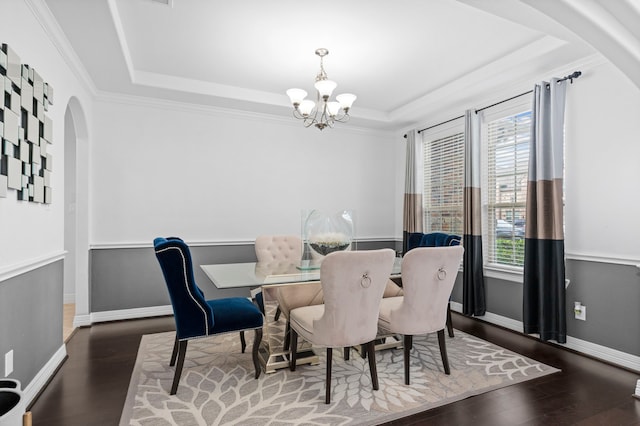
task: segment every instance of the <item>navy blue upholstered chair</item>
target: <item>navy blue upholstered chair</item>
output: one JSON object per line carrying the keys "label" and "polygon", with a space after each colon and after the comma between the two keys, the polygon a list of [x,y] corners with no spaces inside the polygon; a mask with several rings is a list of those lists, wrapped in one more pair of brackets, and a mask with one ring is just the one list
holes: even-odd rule
{"label": "navy blue upholstered chair", "polygon": [[[410,233],[407,242],[407,252],[416,247],[434,247],[453,246],[457,246],[461,244],[461,237],[457,235],[440,232],[433,232],[429,233]],[[450,306],[447,308],[447,322],[446,322],[448,334],[450,337],[454,337]]]}
{"label": "navy blue upholstered chair", "polygon": [[170,392],[171,396],[176,393],[184,362],[188,340],[230,332],[240,332],[243,353],[245,349],[244,330],[255,330],[255,336],[252,353],[256,380],[262,372],[258,356],[258,352],[262,337],[263,316],[259,309],[247,298],[235,297],[211,300],[206,300],[203,293],[194,280],[192,261],[189,248],[183,240],[173,237],[165,238],[159,237],[154,240],[155,253],[161,267],[169,293],[176,323],[176,336],[170,363],[171,367],[176,365],[173,383]]}

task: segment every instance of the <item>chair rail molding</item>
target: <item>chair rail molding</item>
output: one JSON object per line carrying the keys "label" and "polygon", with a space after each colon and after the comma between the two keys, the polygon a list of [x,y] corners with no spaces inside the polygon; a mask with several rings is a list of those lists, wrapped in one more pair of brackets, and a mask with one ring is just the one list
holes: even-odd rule
{"label": "chair rail molding", "polygon": [[565,256],[567,260],[574,260],[592,262],[615,264],[621,265],[636,266],[640,263],[640,258],[622,257],[612,256],[600,253],[581,253],[575,252],[571,253],[567,252]]}
{"label": "chair rail molding", "polygon": [[0,283],[14,277],[37,269],[65,258],[65,257],[68,252],[63,250],[58,252],[51,253],[37,258],[30,259],[26,261],[6,266],[0,268]]}
{"label": "chair rail molding", "polygon": [[[239,239],[235,240],[185,240],[189,246],[194,247],[221,246],[231,246],[254,245],[254,239]],[[119,249],[142,248],[153,248],[153,242],[131,242],[94,243],[89,246],[89,250],[108,250]],[[353,239],[356,243],[365,242],[388,241],[398,242],[403,240],[395,236],[387,236],[385,237],[365,237]]]}

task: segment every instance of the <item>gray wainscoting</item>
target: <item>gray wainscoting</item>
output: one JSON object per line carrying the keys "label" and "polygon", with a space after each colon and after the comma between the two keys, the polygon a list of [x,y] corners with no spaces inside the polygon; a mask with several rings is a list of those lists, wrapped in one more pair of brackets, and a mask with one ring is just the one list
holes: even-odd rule
{"label": "gray wainscoting", "polygon": [[0,358],[3,362],[0,366],[0,377],[4,377],[4,355],[13,349],[14,371],[9,377],[19,380],[25,388],[61,347],[63,343],[63,261],[61,260],[0,282]]}
{"label": "gray wainscoting", "polygon": [[[571,282],[567,289],[566,298],[567,332],[568,336],[636,356],[640,356],[640,270],[634,266],[590,261],[566,260],[566,276]],[[485,277],[485,282],[487,301],[487,312],[522,322],[522,284],[515,282]],[[578,301],[587,307],[586,321],[576,320],[573,313],[574,301]],[[455,302],[462,303],[462,274],[459,274],[452,297]]]}
{"label": "gray wainscoting", "polygon": [[[572,281],[567,289],[567,327],[568,335],[640,357],[640,271],[636,266],[574,260],[567,260],[567,277]],[[586,321],[576,320],[573,314],[574,301],[578,301],[587,307],[586,316]]]}
{"label": "gray wainscoting", "polygon": [[[567,260],[567,278],[572,281],[567,290],[567,313],[568,335],[581,340],[640,357],[640,271],[633,266],[608,263]],[[91,251],[91,313],[169,305],[169,300],[161,272],[152,248],[142,248],[95,249]],[[522,322],[522,283],[486,277],[487,312],[515,321]],[[253,244],[238,245],[217,245],[191,247],[194,265],[256,261]],[[249,289],[217,290],[197,265],[194,270],[196,280],[209,299],[233,296],[249,296]],[[390,248],[399,250],[402,243],[392,240],[358,242],[358,249]],[[587,321],[576,320],[573,316],[573,301],[579,301],[587,306]],[[462,273],[457,278],[452,297],[455,302],[462,303]]]}
{"label": "gray wainscoting", "polygon": [[[92,313],[169,305],[170,301],[161,271],[152,247],[124,248],[92,249],[90,256],[91,268],[90,309]],[[256,262],[255,251],[253,244],[227,245],[190,246],[194,268],[194,278],[208,299],[213,299],[236,296],[249,297],[249,288],[239,289],[217,290],[198,265],[209,264]],[[358,242],[358,249],[397,248],[394,240],[387,241],[374,241]]]}

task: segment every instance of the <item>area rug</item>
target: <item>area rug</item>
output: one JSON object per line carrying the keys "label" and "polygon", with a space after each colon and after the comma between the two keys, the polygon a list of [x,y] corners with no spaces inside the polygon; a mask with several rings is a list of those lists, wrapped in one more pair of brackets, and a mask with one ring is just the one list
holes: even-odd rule
{"label": "area rug", "polygon": [[451,374],[447,375],[443,372],[436,334],[414,338],[410,369],[411,385],[404,385],[403,349],[387,349],[376,352],[380,389],[373,392],[367,361],[354,351],[346,362],[339,350],[334,350],[331,405],[324,404],[325,370],[324,349],[319,349],[320,365],[300,365],[294,373],[284,368],[270,374],[262,374],[256,381],[250,351],[252,336],[248,336],[248,353],[241,354],[239,335],[234,333],[190,342],[177,395],[168,395],[175,369],[168,366],[174,339],[174,332],[146,335],[142,338],[121,419],[120,425],[162,426],[171,425],[368,425],[379,424],[486,392],[550,374],[558,370],[457,330],[454,338],[446,337]]}

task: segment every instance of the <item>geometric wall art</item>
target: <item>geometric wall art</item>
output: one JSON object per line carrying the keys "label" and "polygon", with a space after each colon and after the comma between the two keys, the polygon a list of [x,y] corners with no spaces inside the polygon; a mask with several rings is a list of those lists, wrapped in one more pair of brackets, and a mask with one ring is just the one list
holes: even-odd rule
{"label": "geometric wall art", "polygon": [[33,68],[26,64],[22,64],[18,55],[7,44],[2,44],[0,51],[0,197],[7,197],[10,192],[16,191],[18,200],[49,204],[52,202],[51,174],[53,169],[53,162],[49,147],[52,142],[52,120],[45,114],[53,103],[53,90]]}

